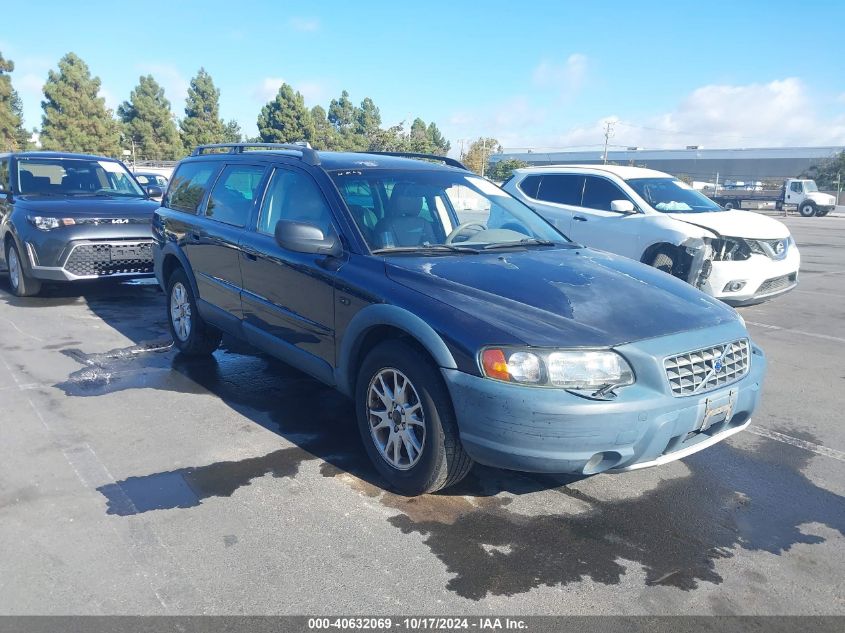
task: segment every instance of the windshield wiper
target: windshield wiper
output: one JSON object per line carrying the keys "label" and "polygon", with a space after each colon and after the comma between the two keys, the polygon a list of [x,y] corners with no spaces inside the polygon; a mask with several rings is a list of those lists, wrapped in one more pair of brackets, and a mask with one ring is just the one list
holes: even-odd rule
{"label": "windshield wiper", "polygon": [[480,250],[466,246],[460,246],[449,244],[435,244],[433,245],[425,245],[401,247],[389,247],[372,250],[372,254],[410,253],[443,253],[448,252],[478,254]]}
{"label": "windshield wiper", "polygon": [[510,242],[503,242],[487,244],[483,248],[483,250],[490,250],[508,248],[526,246],[554,246],[558,244],[554,241],[535,238],[527,238],[521,240]]}

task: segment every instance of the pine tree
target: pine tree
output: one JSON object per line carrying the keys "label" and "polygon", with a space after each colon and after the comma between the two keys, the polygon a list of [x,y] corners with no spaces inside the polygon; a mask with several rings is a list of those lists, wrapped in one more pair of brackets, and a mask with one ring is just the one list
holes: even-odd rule
{"label": "pine tree", "polygon": [[223,142],[225,137],[225,125],[219,115],[219,103],[220,91],[216,88],[210,75],[204,68],[200,68],[197,75],[191,80],[186,100],[185,117],[180,123],[181,139],[186,151],[190,151],[198,145],[217,143]]}
{"label": "pine tree", "polygon": [[170,103],[165,97],[163,89],[151,75],[140,77],[139,83],[130,95],[130,100],[125,102],[118,107],[117,113],[124,126],[125,143],[127,146],[134,142],[136,157],[143,160],[175,160],[184,156],[184,149],[170,110]]}
{"label": "pine tree", "polygon": [[263,106],[257,121],[257,126],[261,137],[264,142],[288,143],[305,140],[310,141],[314,139],[315,131],[310,111],[306,108],[303,97],[299,92],[295,92],[290,85],[283,83],[274,99]]}
{"label": "pine tree", "polygon": [[360,107],[355,111],[355,133],[363,139],[363,146],[366,147],[368,141],[380,127],[382,122],[379,108],[376,106],[371,98],[367,97],[361,103]]}
{"label": "pine tree", "polygon": [[239,143],[243,141],[243,135],[239,124],[235,119],[231,119],[224,125],[223,142],[228,143]]}
{"label": "pine tree", "polygon": [[28,143],[27,139],[28,135],[23,126],[22,113],[22,105],[19,97],[12,85],[9,74],[14,70],[14,63],[10,60],[5,60],[0,52],[0,151],[7,149],[13,151],[26,149]]}
{"label": "pine tree", "polygon": [[314,125],[314,136],[312,144],[315,149],[331,150],[335,148],[334,129],[327,119],[326,111],[320,106],[316,105],[311,110],[311,118]]}
{"label": "pine tree", "polygon": [[71,51],[59,61],[58,71],[50,70],[44,89],[45,100],[41,104],[44,111],[42,121],[41,142],[44,149],[97,154],[115,157],[121,154],[120,135],[120,126],[106,107],[104,99],[98,96],[101,84],[100,79],[92,76],[86,63]]}
{"label": "pine tree", "polygon": [[442,134],[434,122],[431,122],[427,129],[427,134],[431,148],[432,153],[443,156],[447,155],[451,147],[450,142],[444,138]]}

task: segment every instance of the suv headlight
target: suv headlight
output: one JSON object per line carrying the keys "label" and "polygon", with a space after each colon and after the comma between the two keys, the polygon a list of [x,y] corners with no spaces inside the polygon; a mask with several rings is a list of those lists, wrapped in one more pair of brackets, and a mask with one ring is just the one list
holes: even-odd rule
{"label": "suv headlight", "polygon": [[634,384],[634,375],[630,366],[622,356],[611,350],[542,350],[534,348],[504,348],[490,347],[482,350],[480,357],[482,370],[485,377],[497,380],[527,385],[565,388],[570,389],[602,389]]}
{"label": "suv headlight", "polygon": [[74,225],[76,221],[72,218],[60,218],[44,216],[30,215],[26,219],[37,228],[46,231],[52,230],[60,227]]}

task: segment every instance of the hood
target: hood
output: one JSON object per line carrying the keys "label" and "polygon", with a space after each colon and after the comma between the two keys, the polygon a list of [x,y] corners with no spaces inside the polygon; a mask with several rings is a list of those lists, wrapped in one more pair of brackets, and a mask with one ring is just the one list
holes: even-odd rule
{"label": "hood", "polygon": [[111,198],[90,196],[70,197],[52,197],[23,195],[16,197],[16,203],[30,212],[46,216],[58,217],[113,218],[130,218],[151,220],[155,209],[159,207],[161,203],[142,198]]}
{"label": "hood", "polygon": [[722,236],[727,236],[752,239],[781,239],[790,236],[788,228],[781,222],[765,215],[748,211],[738,210],[729,210],[704,213],[673,213],[667,214],[674,219],[713,231]]}
{"label": "hood", "polygon": [[835,205],[836,198],[832,195],[819,192],[814,192],[807,194],[807,198],[808,198],[820,205],[827,206],[831,205]]}
{"label": "hood", "polygon": [[385,258],[388,278],[494,326],[502,333],[503,340],[489,343],[505,343],[515,338],[525,344],[536,346],[586,346],[605,347],[717,325],[737,320],[734,310],[667,274],[629,259],[585,248],[563,248],[449,256],[421,257],[396,256]]}

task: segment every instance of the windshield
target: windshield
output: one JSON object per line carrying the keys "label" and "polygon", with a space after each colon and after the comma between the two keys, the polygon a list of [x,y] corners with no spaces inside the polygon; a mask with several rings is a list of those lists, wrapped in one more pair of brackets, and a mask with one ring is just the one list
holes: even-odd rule
{"label": "windshield", "polygon": [[666,178],[646,178],[630,179],[626,181],[651,207],[660,212],[673,213],[698,213],[724,211],[721,207],[711,200],[682,181],[668,177]]}
{"label": "windshield", "polygon": [[808,180],[810,181],[803,181],[804,187],[804,191],[807,192],[817,192],[818,188],[816,184],[813,180]]}
{"label": "windshield", "polygon": [[459,172],[365,169],[335,171],[331,175],[371,250],[378,251],[425,249],[470,252],[482,248],[537,245],[569,242],[566,238],[528,207],[485,179]]}
{"label": "windshield", "polygon": [[144,197],[144,193],[123,165],[116,161],[88,159],[41,158],[22,158],[17,161],[17,187],[20,194],[69,196],[92,195]]}

